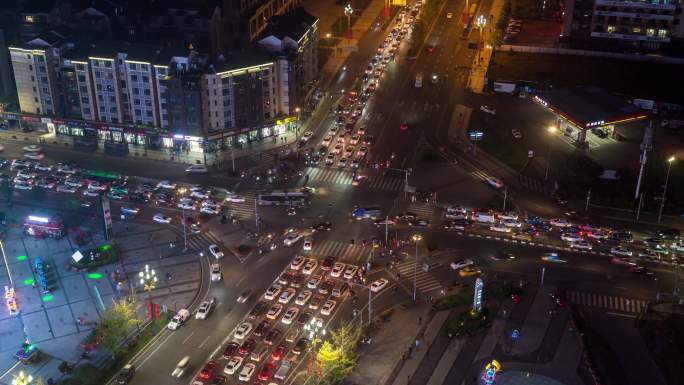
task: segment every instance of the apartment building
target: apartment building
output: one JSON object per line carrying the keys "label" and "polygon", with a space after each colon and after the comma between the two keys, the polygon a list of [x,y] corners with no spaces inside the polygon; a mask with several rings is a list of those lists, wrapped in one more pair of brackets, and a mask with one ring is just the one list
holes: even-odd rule
{"label": "apartment building", "polygon": [[682,10],[680,1],[660,0],[638,1],[608,0],[569,0],[566,4],[562,34],[562,40],[580,44],[589,44],[600,48],[611,49],[638,49],[653,50],[679,44],[684,37],[684,23],[682,23]]}
{"label": "apartment building", "polygon": [[303,0],[223,0],[222,11],[222,20],[224,27],[224,50],[228,51],[248,46],[257,39],[266,28],[270,19],[274,16],[285,14],[302,5]]}

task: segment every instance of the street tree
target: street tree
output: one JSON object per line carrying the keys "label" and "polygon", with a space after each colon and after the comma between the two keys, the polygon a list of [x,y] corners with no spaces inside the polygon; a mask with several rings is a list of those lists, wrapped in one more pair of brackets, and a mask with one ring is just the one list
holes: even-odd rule
{"label": "street tree", "polygon": [[6,203],[9,203],[12,197],[13,191],[13,189],[8,179],[7,179],[0,181],[0,194],[4,199]]}
{"label": "street tree", "polygon": [[319,350],[316,354],[317,362],[320,366],[321,383],[325,384],[334,385],[339,383],[348,375],[352,372],[358,361],[358,357],[356,349],[361,338],[361,329],[354,325],[348,323],[343,325],[338,329],[331,331],[330,336],[330,340],[323,342]]}
{"label": "street tree", "polygon": [[119,300],[115,300],[107,309],[101,318],[96,328],[96,332],[100,342],[100,346],[107,351],[115,358],[122,351],[121,340],[130,332],[131,327],[141,322],[136,318],[135,303],[136,302],[124,299]]}

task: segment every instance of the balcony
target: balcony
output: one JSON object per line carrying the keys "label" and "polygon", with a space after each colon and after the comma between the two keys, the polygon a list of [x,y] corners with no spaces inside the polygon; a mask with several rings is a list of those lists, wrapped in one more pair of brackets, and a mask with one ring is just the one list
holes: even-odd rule
{"label": "balcony", "polygon": [[676,4],[669,3],[651,2],[653,3],[630,1],[601,0],[596,0],[595,5],[598,6],[605,6],[627,8],[634,8],[635,10],[642,9],[647,9],[670,10],[674,11],[676,8]]}
{"label": "balcony", "polygon": [[598,16],[614,17],[627,18],[637,18],[645,20],[657,20],[670,21],[674,20],[674,15],[659,14],[645,13],[638,13],[636,8],[634,12],[624,10],[620,11],[609,11],[597,10],[593,13]]}
{"label": "balcony", "polygon": [[603,32],[592,32],[590,37],[604,38],[624,40],[639,41],[646,41],[662,43],[667,43],[671,42],[669,37],[648,36],[644,35],[628,34],[613,33]]}

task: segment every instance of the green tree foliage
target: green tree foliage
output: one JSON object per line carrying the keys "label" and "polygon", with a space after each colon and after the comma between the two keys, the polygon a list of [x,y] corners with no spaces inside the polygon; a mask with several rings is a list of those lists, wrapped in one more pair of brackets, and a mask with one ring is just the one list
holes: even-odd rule
{"label": "green tree foliage", "polygon": [[339,329],[332,331],[330,341],[324,341],[317,353],[317,360],[320,365],[322,377],[320,383],[332,385],[340,383],[353,370],[357,363],[358,359],[356,348],[361,338],[361,329],[355,325],[349,324],[344,324]]}
{"label": "green tree foliage", "polygon": [[13,188],[10,184],[9,180],[3,180],[0,184],[0,194],[6,202],[7,203],[9,203],[12,197],[13,192]]}
{"label": "green tree foliage", "polygon": [[100,375],[99,370],[95,365],[89,363],[85,363],[78,366],[75,370],[75,374],[78,379],[80,379],[83,384],[88,385],[94,385],[98,383],[100,379]]}
{"label": "green tree foliage", "polygon": [[106,310],[96,328],[96,332],[100,340],[100,346],[110,353],[114,359],[120,353],[122,348],[120,343],[123,338],[130,332],[130,328],[140,322],[136,317],[135,308],[135,303],[124,299],[115,301]]}

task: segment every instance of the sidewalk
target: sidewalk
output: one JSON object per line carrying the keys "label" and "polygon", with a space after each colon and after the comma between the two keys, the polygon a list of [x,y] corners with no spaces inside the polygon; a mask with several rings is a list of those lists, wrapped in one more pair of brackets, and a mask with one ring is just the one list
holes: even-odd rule
{"label": "sidewalk", "polygon": [[549,326],[551,319],[549,312],[549,305],[550,301],[549,296],[556,288],[549,286],[545,286],[538,289],[533,303],[528,313],[520,332],[520,338],[514,340],[508,348],[513,355],[527,355],[532,353],[539,348]]}
{"label": "sidewalk", "polygon": [[501,12],[505,3],[505,0],[494,0],[490,9],[490,13],[493,17],[486,20],[486,25],[479,34],[478,38],[481,43],[473,62],[472,68],[472,72],[468,80],[468,87],[474,92],[479,94],[483,93],[485,85],[487,71],[491,57],[493,53],[493,43],[495,38],[496,26],[501,16]]}

